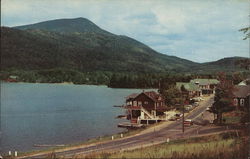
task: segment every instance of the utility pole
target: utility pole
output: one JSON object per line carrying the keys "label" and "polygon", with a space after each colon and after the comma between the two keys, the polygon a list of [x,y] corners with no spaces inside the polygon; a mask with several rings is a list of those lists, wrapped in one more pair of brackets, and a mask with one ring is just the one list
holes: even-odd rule
{"label": "utility pole", "polygon": [[190,103],[188,102],[189,98],[189,95],[184,95],[185,100],[184,101],[183,103],[182,101],[182,112],[183,110],[182,114],[183,112],[182,119],[182,131],[184,134],[184,125],[185,127],[184,123],[184,119],[185,107],[184,108],[185,104],[186,104]]}
{"label": "utility pole", "polygon": [[182,121],[182,131],[184,134],[184,101],[182,104],[182,109],[183,107],[182,112],[183,110]]}

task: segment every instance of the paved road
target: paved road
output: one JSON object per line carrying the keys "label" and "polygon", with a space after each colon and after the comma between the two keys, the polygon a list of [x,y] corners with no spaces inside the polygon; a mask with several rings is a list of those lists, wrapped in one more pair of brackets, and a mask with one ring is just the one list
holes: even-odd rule
{"label": "paved road", "polygon": [[[56,156],[72,157],[76,155],[86,155],[94,152],[111,151],[116,151],[133,148],[137,148],[148,145],[157,144],[165,142],[167,138],[170,138],[170,140],[175,139],[182,137],[186,137],[198,135],[211,133],[224,131],[225,130],[233,129],[235,128],[215,127],[207,127],[196,125],[189,127],[185,127],[185,133],[182,133],[182,120],[178,120],[180,121],[174,121],[159,129],[150,128],[153,130],[148,132],[125,138],[96,144],[75,149],[61,152],[56,152]],[[213,97],[210,97],[199,106],[187,115],[185,118],[188,119],[196,120],[206,109],[209,106],[213,103]],[[48,156],[47,154],[45,155],[40,155],[32,156],[32,158],[43,158]],[[29,158],[31,157],[27,157],[25,158]]]}

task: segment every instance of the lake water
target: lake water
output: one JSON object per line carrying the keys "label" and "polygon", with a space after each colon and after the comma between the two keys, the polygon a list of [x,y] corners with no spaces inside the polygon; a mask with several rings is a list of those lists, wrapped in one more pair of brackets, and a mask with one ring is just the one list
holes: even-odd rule
{"label": "lake water", "polygon": [[33,150],[38,148],[33,147],[34,144],[67,144],[81,142],[91,138],[94,138],[99,136],[108,135],[124,131],[124,129],[118,128],[117,125],[122,119],[115,119],[116,116],[125,113],[123,109],[112,106],[124,104],[124,97],[132,93],[142,91],[138,89],[116,89],[108,88],[105,86],[57,84],[42,84],[20,83],[1,83],[1,115],[0,122],[1,126],[0,143],[0,152],[6,152],[10,150],[25,151]]}

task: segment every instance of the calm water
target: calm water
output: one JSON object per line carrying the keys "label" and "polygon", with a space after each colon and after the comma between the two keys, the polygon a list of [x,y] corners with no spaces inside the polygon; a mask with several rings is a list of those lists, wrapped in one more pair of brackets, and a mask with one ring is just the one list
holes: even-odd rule
{"label": "calm water", "polygon": [[117,133],[125,130],[117,127],[117,125],[122,120],[114,118],[118,115],[124,114],[124,110],[112,106],[123,104],[125,96],[135,92],[139,92],[142,90],[136,89],[112,89],[105,86],[80,85],[46,84],[14,83],[1,83],[1,117],[0,152],[6,152],[9,150],[25,151],[38,149],[32,146],[35,144],[66,144],[84,141],[90,138]]}

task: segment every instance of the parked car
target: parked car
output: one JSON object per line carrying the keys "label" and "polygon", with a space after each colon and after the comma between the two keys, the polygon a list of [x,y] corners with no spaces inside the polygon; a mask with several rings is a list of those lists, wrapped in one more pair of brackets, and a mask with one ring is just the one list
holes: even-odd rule
{"label": "parked car", "polygon": [[179,114],[175,114],[176,118],[178,119],[182,117],[184,115],[180,113]]}
{"label": "parked car", "polygon": [[185,110],[189,111],[194,107],[191,105],[186,105],[185,108]]}
{"label": "parked car", "polygon": [[196,107],[199,106],[199,102],[194,102],[193,105],[194,106]]}
{"label": "parked car", "polygon": [[211,111],[211,106],[210,106],[206,108],[206,111]]}
{"label": "parked car", "polygon": [[186,126],[190,126],[193,125],[193,121],[190,119],[186,119],[184,122],[185,127]]}
{"label": "parked car", "polygon": [[174,121],[178,119],[174,116],[173,116],[169,118],[169,121]]}

